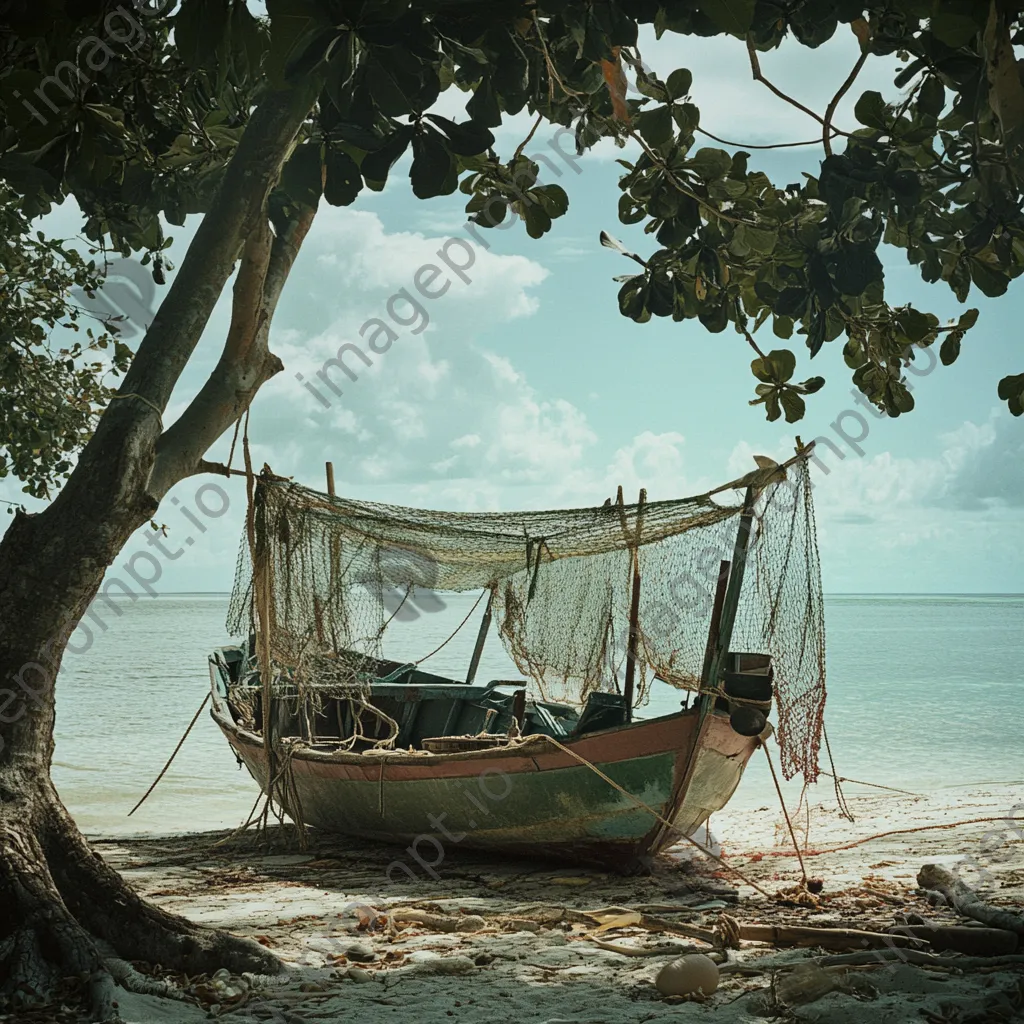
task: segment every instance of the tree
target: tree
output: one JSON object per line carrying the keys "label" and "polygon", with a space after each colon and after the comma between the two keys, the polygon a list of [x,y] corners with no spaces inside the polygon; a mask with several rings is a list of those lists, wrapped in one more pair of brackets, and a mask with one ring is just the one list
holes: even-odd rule
{"label": "tree", "polygon": [[[757,398],[771,418],[798,419],[821,378],[791,382],[795,356],[785,349],[762,352],[755,333],[770,316],[776,336],[802,335],[813,356],[829,341],[845,335],[844,357],[862,391],[893,415],[911,408],[901,374],[911,346],[942,340],[943,362],[952,362],[975,313],[942,328],[931,314],[887,303],[877,248],[882,239],[904,249],[928,281],[944,280],[964,299],[972,286],[999,295],[1024,266],[1020,208],[1024,96],[1013,55],[1020,15],[1018,4],[831,0],[499,0],[270,0],[264,19],[239,0],[183,0],[177,7],[84,0],[68,7],[37,0],[4,16],[0,208],[11,233],[0,253],[3,463],[34,494],[60,493],[39,515],[17,514],[0,545],[0,823],[0,992],[40,996],[63,973],[88,977],[93,1017],[112,1017],[113,984],[96,939],[127,955],[193,973],[223,966],[269,973],[280,966],[262,946],[201,929],[146,904],[87,847],[50,783],[54,681],[68,636],[102,585],[103,574],[132,533],[151,519],[170,486],[193,474],[222,470],[203,459],[210,446],[243,415],[262,384],[282,368],[269,343],[274,309],[320,202],[347,206],[365,188],[381,190],[399,158],[411,150],[410,184],[419,199],[462,191],[475,221],[486,228],[515,212],[533,238],[544,234],[569,203],[559,186],[542,184],[526,138],[505,161],[494,150],[493,128],[519,110],[571,130],[581,151],[607,135],[637,141],[643,152],[622,178],[621,219],[644,224],[659,244],[619,293],[626,316],[696,318],[711,331],[733,327],[756,351]],[[638,26],[696,36],[729,33],[747,48],[757,76],[757,55],[790,34],[805,46],[823,45],[842,23],[857,34],[863,52],[843,91],[872,54],[901,53],[903,99],[895,108],[869,92],[856,105],[861,128],[848,135],[830,123],[839,96],[817,117],[825,158],[803,185],[781,188],[747,167],[747,154],[695,145],[702,130],[685,68],[660,77],[641,63]],[[159,285],[167,276],[163,227],[197,214],[200,226],[134,354],[109,329],[77,350],[50,341],[73,314],[67,288],[99,286],[99,267],[27,230],[33,221],[70,196],[82,210],[84,235],[97,252],[144,253]],[[235,268],[231,324],[214,372],[174,424],[162,422],[170,395]],[[467,119],[458,123],[429,111],[442,90],[454,86],[468,92]],[[999,384],[1012,412],[1024,412],[1024,374]],[[626,75],[633,75],[643,98],[627,97]],[[87,365],[89,346],[113,359]],[[124,370],[115,394],[103,375]]]}

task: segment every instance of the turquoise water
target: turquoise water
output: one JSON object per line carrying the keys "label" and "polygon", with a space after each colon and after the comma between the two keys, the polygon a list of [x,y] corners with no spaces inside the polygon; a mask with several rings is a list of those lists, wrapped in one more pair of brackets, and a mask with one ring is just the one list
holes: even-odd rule
{"label": "turquoise water", "polygon": [[[825,719],[840,774],[924,793],[950,787],[1024,778],[1020,731],[1024,720],[1024,595],[917,596],[913,595],[835,595],[826,600],[829,697]],[[227,595],[170,595],[119,602],[120,616],[102,611],[106,627],[83,654],[67,654],[58,682],[55,781],[66,804],[86,832],[107,834],[233,827],[245,818],[258,793],[245,770],[239,771],[225,741],[204,711],[167,775],[143,807],[130,819],[126,814],[155,778],[208,690],[206,653],[223,642]],[[471,608],[475,596],[446,597],[448,609],[404,625],[388,654],[416,658],[446,639]],[[442,674],[464,676],[476,633],[479,607],[462,631],[424,666]],[[775,800],[762,758],[752,761],[733,803],[754,806]],[[513,678],[516,674],[495,635],[488,642],[478,679]],[[675,711],[680,695],[666,687],[653,694],[645,715]],[[830,797],[827,778],[817,789],[820,800]]]}

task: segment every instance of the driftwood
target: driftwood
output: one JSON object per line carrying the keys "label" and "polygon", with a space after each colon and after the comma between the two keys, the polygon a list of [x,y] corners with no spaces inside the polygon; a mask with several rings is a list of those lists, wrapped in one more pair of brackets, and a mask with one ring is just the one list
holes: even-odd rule
{"label": "driftwood", "polygon": [[692,945],[672,944],[646,948],[627,946],[602,940],[593,935],[588,934],[586,938],[602,949],[632,957],[664,956],[671,955],[677,957],[694,953],[707,953],[705,948]]}
{"label": "driftwood", "polygon": [[925,864],[916,876],[920,888],[937,892],[959,913],[994,928],[1011,931],[1020,936],[1024,936],[1024,917],[1006,910],[984,903],[977,894],[951,872],[937,864]]}
{"label": "driftwood", "polygon": [[906,935],[926,941],[936,950],[957,952],[975,956],[996,956],[1016,953],[1018,945],[1018,937],[1014,932],[997,928],[962,926],[905,925],[892,930],[897,934]]}
{"label": "driftwood", "polygon": [[832,950],[843,950],[918,946],[922,944],[920,939],[903,934],[892,934],[849,929],[820,928],[801,926],[777,926],[739,923],[739,937],[744,940],[769,943],[778,946],[820,947]]}
{"label": "driftwood", "polygon": [[838,966],[866,966],[881,962],[904,962],[919,966],[930,966],[964,971],[977,970],[986,970],[996,967],[1016,965],[1024,965],[1024,955],[1011,955],[995,957],[945,957],[910,949],[880,949],[869,951],[817,958],[815,962],[821,967]]}
{"label": "driftwood", "polygon": [[423,910],[408,908],[396,908],[388,912],[392,921],[420,925],[438,932],[469,932],[478,931],[486,927],[486,922],[483,918],[473,915],[444,915],[431,913]]}
{"label": "driftwood", "polygon": [[811,965],[830,970],[842,970],[847,968],[883,966],[887,964],[904,962],[912,965],[966,971],[983,970],[1024,965],[1024,955],[1013,955],[994,957],[946,957],[910,949],[877,949],[842,954],[822,956],[794,961],[779,962],[776,957],[767,957],[752,961],[734,962],[720,968],[722,974],[754,975],[778,971],[784,972]]}

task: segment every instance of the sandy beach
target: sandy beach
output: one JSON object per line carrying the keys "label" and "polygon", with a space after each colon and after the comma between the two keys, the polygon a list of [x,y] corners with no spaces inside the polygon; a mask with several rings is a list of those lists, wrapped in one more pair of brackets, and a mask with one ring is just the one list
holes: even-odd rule
{"label": "sandy beach", "polygon": [[[98,838],[95,846],[147,898],[194,921],[254,937],[291,967],[285,979],[153,977],[182,989],[184,1000],[125,994],[120,1008],[125,1021],[183,1024],[214,1018],[295,1023],[342,1020],[387,1020],[396,1024],[507,1021],[516,1024],[620,1024],[709,1018],[731,1023],[769,1019],[855,1024],[866,1021],[980,1024],[1024,1017],[1024,956],[956,967],[957,953],[940,953],[935,963],[907,964],[898,952],[862,953],[860,966],[830,966],[822,948],[786,948],[748,940],[729,950],[717,992],[705,999],[665,998],[653,985],[658,970],[681,952],[714,950],[683,931],[721,929],[724,921],[884,931],[897,924],[965,922],[951,908],[931,902],[915,880],[921,865],[934,862],[955,870],[991,904],[1019,911],[1024,897],[1024,788],[1016,783],[942,791],[941,797],[910,796],[846,786],[853,823],[840,816],[829,787],[817,786],[816,802],[793,816],[809,877],[822,883],[818,896],[800,890],[801,873],[779,807],[722,811],[711,824],[725,861],[747,881],[681,843],[659,859],[650,877],[622,878],[567,865],[499,860],[452,848],[430,874],[386,871],[403,851],[334,836],[312,835],[303,851],[291,826],[273,828],[260,845],[251,831],[222,842],[230,833],[204,833],[145,839]],[[52,1010],[5,1019],[29,1022],[63,1019]],[[820,852],[883,832],[897,832],[840,851]],[[996,819],[948,828],[902,831],[977,819]],[[795,980],[793,964],[813,961]]]}

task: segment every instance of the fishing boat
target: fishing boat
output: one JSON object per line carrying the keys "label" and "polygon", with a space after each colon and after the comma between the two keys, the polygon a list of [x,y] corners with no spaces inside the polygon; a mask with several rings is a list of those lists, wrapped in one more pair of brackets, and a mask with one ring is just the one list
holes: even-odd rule
{"label": "fishing boat", "polygon": [[[442,860],[462,847],[588,864],[628,873],[649,868],[658,852],[698,830],[734,794],[750,756],[775,731],[785,773],[814,777],[825,692],[820,580],[805,448],[794,459],[780,465],[763,458],[752,473],[703,495],[662,502],[610,500],[595,508],[495,514],[427,511],[346,499],[264,473],[255,480],[229,618],[229,631],[241,640],[210,655],[213,718],[274,808],[300,825],[404,846],[388,870],[434,874]],[[382,655],[388,629],[416,594],[475,591],[486,600],[466,677],[448,678]],[[476,681],[484,644],[497,631],[522,678]],[[650,687],[668,685],[683,698],[675,713],[644,717]]]}

